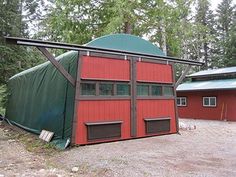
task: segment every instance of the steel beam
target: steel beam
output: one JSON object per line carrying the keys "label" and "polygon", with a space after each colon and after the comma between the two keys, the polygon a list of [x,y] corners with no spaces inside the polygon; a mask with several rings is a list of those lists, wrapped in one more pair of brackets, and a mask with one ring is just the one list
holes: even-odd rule
{"label": "steel beam", "polygon": [[186,60],[173,57],[166,56],[152,55],[144,53],[132,52],[103,48],[96,47],[92,47],[80,45],[63,43],[46,41],[27,39],[23,38],[11,37],[5,37],[7,43],[21,45],[31,46],[49,48],[53,48],[70,50],[81,51],[86,51],[93,52],[111,54],[118,55],[122,55],[126,56],[144,58],[156,60],[165,61],[185,64],[202,66],[204,63],[202,62],[190,60]]}

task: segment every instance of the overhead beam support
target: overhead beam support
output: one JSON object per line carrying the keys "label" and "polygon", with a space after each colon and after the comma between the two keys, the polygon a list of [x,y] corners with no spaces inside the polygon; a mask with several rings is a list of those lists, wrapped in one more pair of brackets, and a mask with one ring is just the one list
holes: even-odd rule
{"label": "overhead beam support", "polygon": [[191,67],[191,65],[188,65],[185,69],[181,76],[180,77],[175,84],[175,90],[177,88],[180,83],[181,83],[189,71]]}
{"label": "overhead beam support", "polygon": [[76,82],[75,80],[61,64],[55,59],[53,55],[51,55],[47,49],[43,47],[37,47],[49,61],[53,64],[64,77],[65,77],[74,87]]}
{"label": "overhead beam support", "polygon": [[37,40],[29,39],[14,37],[5,37],[7,43],[20,45],[31,46],[49,48],[53,48],[71,50],[80,51],[93,52],[111,54],[128,56],[132,57],[136,57],[150,59],[162,61],[166,61],[170,62],[186,64],[193,65],[201,66],[205,63],[202,62],[190,60],[186,60],[173,57],[165,56],[154,55],[143,53],[132,52],[119,50],[108,49],[106,48],[92,47],[80,45],[63,43],[46,41]]}

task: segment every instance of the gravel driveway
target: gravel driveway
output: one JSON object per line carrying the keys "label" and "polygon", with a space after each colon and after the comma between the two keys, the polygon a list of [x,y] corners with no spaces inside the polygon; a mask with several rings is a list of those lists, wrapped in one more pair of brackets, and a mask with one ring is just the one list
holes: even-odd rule
{"label": "gravel driveway", "polygon": [[152,176],[215,176],[223,177],[236,176],[236,122],[205,121],[197,120],[180,120],[188,125],[196,125],[196,130],[184,130],[180,131],[181,135],[170,135],[147,138],[125,141],[86,146],[78,147],[62,153],[53,159],[58,165],[63,164],[64,168],[69,169],[75,166],[80,167],[78,173],[82,176],[125,176],[129,177]]}
{"label": "gravel driveway", "polygon": [[[41,168],[45,168],[45,164],[54,164],[52,165],[57,171],[57,173],[52,173],[58,176],[86,176],[88,177],[95,176],[140,177],[145,176],[189,176],[236,177],[236,122],[227,122],[199,120],[182,120],[180,121],[189,125],[196,125],[196,130],[181,130],[179,136],[178,134],[162,136],[132,140],[83,146],[73,148],[42,159],[42,156],[39,157]],[[78,171],[73,173],[70,171],[74,167],[78,167]],[[52,172],[48,168],[45,173],[48,172]],[[3,169],[0,162],[0,171]],[[14,147],[12,147],[12,151],[15,151]],[[19,170],[17,174],[22,174]],[[3,147],[1,145],[1,154]],[[8,163],[15,163],[14,162],[6,162]],[[2,157],[7,158],[7,156]]]}

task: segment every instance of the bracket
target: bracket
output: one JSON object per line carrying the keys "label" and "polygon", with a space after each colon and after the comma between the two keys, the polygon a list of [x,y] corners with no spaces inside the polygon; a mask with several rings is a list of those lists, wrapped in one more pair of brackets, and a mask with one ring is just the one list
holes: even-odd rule
{"label": "bracket", "polygon": [[66,71],[64,67],[55,59],[53,55],[51,55],[47,49],[43,47],[37,47],[49,61],[53,64],[64,77],[65,77],[74,87],[76,82],[75,79],[67,72],[69,71]]}

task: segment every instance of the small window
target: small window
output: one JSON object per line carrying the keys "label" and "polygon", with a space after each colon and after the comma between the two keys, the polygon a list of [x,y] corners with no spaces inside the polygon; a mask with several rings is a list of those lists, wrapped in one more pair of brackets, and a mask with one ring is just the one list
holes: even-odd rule
{"label": "small window", "polygon": [[99,87],[99,95],[104,95],[109,96],[113,95],[113,84],[100,84]]}
{"label": "small window", "polygon": [[173,96],[173,87],[171,86],[164,86],[163,89],[163,95],[166,96]]}
{"label": "small window", "polygon": [[206,107],[216,107],[216,97],[203,97],[203,106]]}
{"label": "small window", "polygon": [[96,88],[95,90],[96,86],[95,83],[81,83],[81,90],[80,88],[81,92],[81,95],[89,95],[87,96],[91,95],[95,95],[96,93]]}
{"label": "small window", "polygon": [[126,84],[117,84],[117,95],[126,96],[130,95],[130,85]]}
{"label": "small window", "polygon": [[147,85],[138,85],[137,88],[137,95],[142,96],[148,96],[149,94],[149,86]]}
{"label": "small window", "polygon": [[160,86],[152,85],[151,88],[151,94],[154,96],[161,96],[162,94],[162,87]]}
{"label": "small window", "polygon": [[187,106],[187,101],[186,97],[178,97],[177,100],[177,106]]}

